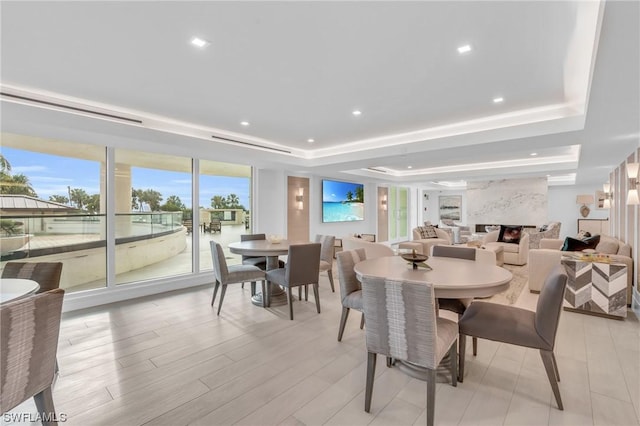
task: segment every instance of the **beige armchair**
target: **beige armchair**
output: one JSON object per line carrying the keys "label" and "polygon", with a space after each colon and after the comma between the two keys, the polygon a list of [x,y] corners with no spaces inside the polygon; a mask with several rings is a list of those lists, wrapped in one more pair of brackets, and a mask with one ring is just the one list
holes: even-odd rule
{"label": "beige armchair", "polygon": [[527,264],[529,252],[529,236],[526,232],[522,234],[519,244],[500,242],[497,241],[499,236],[500,231],[491,231],[483,238],[483,246],[490,247],[500,246],[503,248],[504,258],[504,263],[515,265],[523,265]]}
{"label": "beige armchair", "polygon": [[432,247],[438,245],[452,245],[452,240],[450,234],[442,229],[438,228],[434,228],[436,233],[437,238],[422,238],[419,228],[414,228],[412,232],[413,236],[413,242],[422,244],[422,253],[426,254],[431,253]]}
{"label": "beige armchair", "polygon": [[561,226],[561,222],[549,222],[545,231],[533,232],[529,232],[529,249],[536,249],[540,248],[540,243],[542,239],[555,239],[559,238]]}

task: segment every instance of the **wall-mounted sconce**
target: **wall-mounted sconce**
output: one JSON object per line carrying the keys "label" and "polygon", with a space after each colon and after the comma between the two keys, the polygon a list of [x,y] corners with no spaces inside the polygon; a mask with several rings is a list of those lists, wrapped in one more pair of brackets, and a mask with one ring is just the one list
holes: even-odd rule
{"label": "wall-mounted sconce", "polygon": [[299,188],[298,193],[295,197],[295,200],[297,204],[297,206],[296,206],[298,210],[303,210],[304,208],[304,203],[303,188]]}
{"label": "wall-mounted sconce", "polygon": [[638,172],[640,168],[640,163],[627,163],[626,167],[627,171],[627,175],[629,180],[628,187],[627,205],[640,205],[640,200],[638,186]]}
{"label": "wall-mounted sconce", "polygon": [[387,210],[387,197],[386,195],[382,197],[381,202],[381,206],[382,210]]}
{"label": "wall-mounted sconce", "polygon": [[576,204],[583,204],[580,208],[580,212],[583,217],[586,218],[590,212],[590,210],[587,204],[592,204],[594,203],[594,199],[593,195],[585,194],[581,195],[578,195],[576,199]]}
{"label": "wall-mounted sconce", "polygon": [[603,190],[604,194],[603,207],[605,209],[610,209],[611,207],[612,195],[610,183],[607,183],[603,184]]}

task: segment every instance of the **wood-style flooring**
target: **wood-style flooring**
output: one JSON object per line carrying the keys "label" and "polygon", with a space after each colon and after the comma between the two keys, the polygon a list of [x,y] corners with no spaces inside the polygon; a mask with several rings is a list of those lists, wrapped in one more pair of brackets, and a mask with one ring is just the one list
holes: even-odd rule
{"label": "wood-style flooring", "polygon": [[[309,302],[294,302],[294,321],[289,321],[287,306],[264,309],[250,303],[250,286],[229,286],[220,317],[210,305],[212,287],[202,287],[63,314],[58,358],[61,370],[53,392],[57,411],[69,417],[64,425],[372,425],[420,425],[426,422],[426,384],[403,374],[396,368],[387,369],[383,358],[379,358],[371,414],[363,412],[366,357],[363,331],[359,329],[360,314],[352,311],[342,343],[336,341],[341,308],[339,293],[332,293],[325,273],[321,275],[321,314],[317,314],[311,293]],[[438,425],[639,425],[640,404],[640,325],[632,311],[624,322],[563,311],[556,346],[565,411],[558,411],[538,351],[480,340],[477,358],[467,349],[466,379],[455,388],[448,384],[444,370],[437,385],[435,420]],[[517,304],[533,310],[536,298],[525,289]],[[28,401],[12,412],[36,411],[32,402]]]}

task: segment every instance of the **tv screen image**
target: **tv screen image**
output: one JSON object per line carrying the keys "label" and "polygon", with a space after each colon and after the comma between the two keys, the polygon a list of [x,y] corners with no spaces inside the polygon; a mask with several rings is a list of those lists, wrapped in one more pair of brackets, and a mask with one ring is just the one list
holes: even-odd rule
{"label": "tv screen image", "polygon": [[357,221],[364,220],[364,184],[327,180],[322,180],[322,212],[323,222],[334,222]]}

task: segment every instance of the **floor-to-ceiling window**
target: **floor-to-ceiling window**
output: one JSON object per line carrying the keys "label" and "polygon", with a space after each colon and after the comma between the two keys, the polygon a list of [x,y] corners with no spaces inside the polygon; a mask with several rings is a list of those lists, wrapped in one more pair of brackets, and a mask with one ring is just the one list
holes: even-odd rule
{"label": "floor-to-ceiling window", "polygon": [[0,246],[2,266],[8,261],[19,261],[64,262],[60,286],[70,292],[106,287],[106,238],[105,201],[106,187],[104,177],[105,158],[106,148],[84,144],[48,140],[6,133],[2,134],[0,192],[2,196]]}
{"label": "floor-to-ceiling window", "polygon": [[116,283],[121,284],[185,274],[192,272],[192,240],[183,226],[183,217],[192,217],[192,158],[120,149],[115,150],[115,169]]}
{"label": "floor-to-ceiling window", "polygon": [[[3,134],[0,163],[2,176],[1,184],[3,200],[0,216],[0,244],[2,251],[1,270],[7,261],[21,259],[25,261],[63,261],[62,287],[71,293],[85,290],[125,288],[122,284],[133,286],[139,283],[171,283],[172,276],[183,280],[190,274],[209,273],[212,269],[209,241],[218,241],[226,248],[228,243],[239,240],[242,233],[251,232],[251,167],[188,157],[8,134]],[[22,209],[9,208],[9,198],[22,199]],[[219,219],[222,228],[211,233],[210,222]],[[240,262],[237,256],[229,254],[228,263]]]}
{"label": "floor-to-ceiling window", "polygon": [[[212,270],[212,261],[210,247],[210,243],[212,239],[220,242],[226,250],[227,243],[239,240],[239,234],[245,232],[249,233],[251,229],[251,167],[247,166],[204,160],[199,160],[199,174],[199,227],[193,226],[199,230],[199,247],[200,271]],[[239,262],[239,257],[227,252],[227,261],[231,264]],[[213,226],[211,222],[220,223],[220,230]]]}

